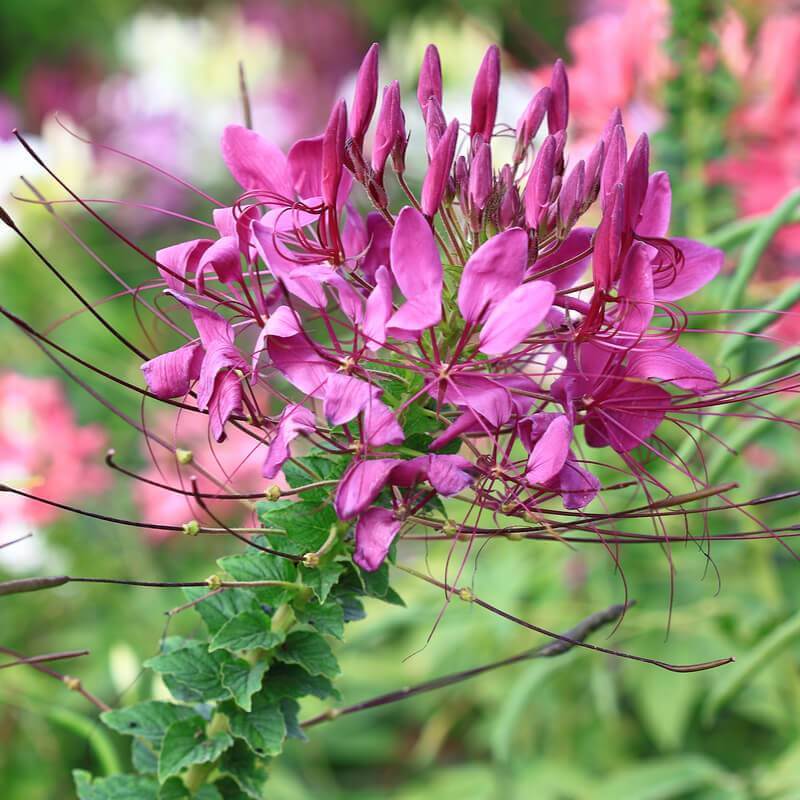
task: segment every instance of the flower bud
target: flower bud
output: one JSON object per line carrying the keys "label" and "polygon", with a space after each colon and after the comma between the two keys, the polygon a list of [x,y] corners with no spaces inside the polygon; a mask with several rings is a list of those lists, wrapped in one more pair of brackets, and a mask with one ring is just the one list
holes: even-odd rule
{"label": "flower bud", "polygon": [[379,45],[375,42],[369,49],[362,62],[357,75],[350,122],[350,131],[353,142],[357,145],[358,149],[362,149],[365,136],[373,115],[377,101]]}
{"label": "flower bud", "polygon": [[481,134],[484,140],[489,142],[493,134],[497,111],[500,77],[500,51],[496,45],[491,45],[487,50],[479,69],[474,83],[471,101],[471,115],[470,134],[471,139],[475,134]]}
{"label": "flower bud", "polygon": [[540,222],[544,219],[549,201],[550,193],[554,172],[554,163],[556,148],[556,139],[552,136],[548,136],[539,150],[529,176],[524,195],[525,217],[528,226],[533,229],[538,229]]}
{"label": "flower bud", "polygon": [[558,220],[561,231],[565,234],[573,227],[579,215],[584,193],[585,169],[584,161],[579,161],[566,179],[558,196]]}
{"label": "flower bud", "polygon": [[436,97],[431,97],[427,105],[425,117],[426,131],[426,150],[429,162],[433,157],[433,155],[440,140],[447,128],[447,122],[440,104]]}
{"label": "flower bud", "polygon": [[562,60],[558,59],[554,65],[550,85],[551,94],[548,112],[548,130],[550,134],[566,130],[568,122],[569,106],[569,90],[566,70]]}
{"label": "flower bud", "polygon": [[492,188],[492,160],[490,144],[484,142],[478,146],[470,167],[469,176],[469,195],[471,207],[479,212],[483,211]]}
{"label": "flower bud", "polygon": [[549,87],[542,87],[531,100],[517,123],[517,136],[514,154],[514,163],[518,164],[523,161],[527,150],[537,133],[550,104],[551,91]]}
{"label": "flower bud", "polygon": [[345,156],[345,146],[347,134],[347,112],[344,100],[339,100],[333,108],[323,135],[322,148],[321,184],[323,202],[330,208],[335,208]]}
{"label": "flower bud", "polygon": [[417,92],[418,101],[424,118],[426,114],[426,108],[430,99],[434,97],[441,107],[443,97],[442,86],[442,71],[439,53],[435,45],[429,44],[426,49],[420,71]]}
{"label": "flower bud", "polygon": [[590,153],[586,162],[584,186],[584,195],[582,199],[582,207],[585,208],[595,202],[599,193],[601,176],[604,162],[605,148],[604,142],[602,140],[598,142]]}
{"label": "flower bud", "polygon": [[626,164],[627,154],[627,147],[624,128],[620,125],[616,125],[610,133],[606,146],[604,163],[601,176],[601,202],[604,211],[609,194],[622,179]]}
{"label": "flower bud", "polygon": [[421,197],[422,212],[431,219],[437,212],[443,199],[455,153],[459,125],[457,120],[453,118],[438,144],[423,182]]}
{"label": "flower bud", "polygon": [[382,103],[378,118],[371,163],[377,182],[382,185],[386,161],[399,139],[405,142],[405,133],[400,104],[400,90],[398,81],[394,81],[384,89]]}

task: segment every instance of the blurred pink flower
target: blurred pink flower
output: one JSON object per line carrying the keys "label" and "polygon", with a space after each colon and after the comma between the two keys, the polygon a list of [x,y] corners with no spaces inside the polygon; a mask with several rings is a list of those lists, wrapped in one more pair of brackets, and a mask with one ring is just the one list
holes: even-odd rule
{"label": "blurred pink flower", "polygon": [[[182,525],[194,519],[215,525],[192,497],[190,478],[195,475],[200,493],[218,494],[228,491],[241,494],[261,492],[269,485],[286,486],[281,474],[269,481],[265,481],[261,474],[263,455],[262,443],[229,425],[224,446],[217,446],[209,437],[208,417],[195,413],[182,413],[176,418],[173,411],[169,410],[160,414],[150,427],[178,450],[192,452],[191,464],[181,464],[176,456],[157,445],[144,454],[151,463],[140,475],[160,485],[137,482],[134,487],[134,499],[140,510],[140,519],[161,524]],[[205,500],[206,504],[213,514],[228,524],[240,524],[247,517],[245,505],[234,500]],[[218,485],[198,472],[198,465],[218,479]],[[185,490],[191,494],[183,494],[165,489],[164,485]],[[162,534],[153,532],[154,538],[162,538]]]}
{"label": "blurred pink flower", "polygon": [[[643,132],[653,132],[661,126],[663,119],[660,103],[660,91],[671,72],[671,64],[663,48],[671,27],[667,0],[637,0],[600,5],[596,12],[567,32],[567,43],[572,59],[568,70],[572,118],[575,122],[573,151],[587,152],[602,131],[612,111],[619,107],[626,119],[626,127],[631,143]],[[549,68],[536,72],[537,82],[545,86],[549,78]]]}
{"label": "blurred pink flower", "polygon": [[[52,378],[32,378],[8,372],[0,374],[0,481],[51,500],[68,503],[89,495],[99,494],[109,486],[109,475],[100,455],[106,444],[106,435],[98,425],[79,426],[60,384]],[[8,493],[0,504],[0,526],[40,525],[53,522],[60,514],[59,509]]]}
{"label": "blurred pink flower", "polygon": [[[731,185],[740,213],[755,214],[770,210],[790,191],[800,185],[800,152],[796,143],[800,128],[800,13],[776,13],[764,19],[752,48],[748,46],[746,24],[734,11],[728,11],[720,31],[721,56],[728,69],[740,80],[741,102],[731,117],[727,131],[731,154],[713,166],[710,173],[713,180]],[[776,251],[784,268],[789,260],[797,261],[800,256],[800,225],[792,225],[781,231],[775,239]]]}

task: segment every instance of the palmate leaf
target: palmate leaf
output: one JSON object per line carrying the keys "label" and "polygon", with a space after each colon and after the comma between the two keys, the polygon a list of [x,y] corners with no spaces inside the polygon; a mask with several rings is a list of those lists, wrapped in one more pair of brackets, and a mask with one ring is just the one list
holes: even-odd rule
{"label": "palmate leaf", "polygon": [[200,764],[214,761],[228,748],[234,743],[232,738],[227,732],[219,732],[207,738],[205,730],[206,724],[202,717],[196,716],[173,723],[166,731],[160,750],[158,764],[158,777],[161,782],[194,764]]}
{"label": "palmate leaf", "polygon": [[345,569],[345,565],[335,560],[329,555],[316,567],[312,568],[300,566],[299,571],[303,584],[311,589],[320,603],[325,603],[331,590],[335,586]]}

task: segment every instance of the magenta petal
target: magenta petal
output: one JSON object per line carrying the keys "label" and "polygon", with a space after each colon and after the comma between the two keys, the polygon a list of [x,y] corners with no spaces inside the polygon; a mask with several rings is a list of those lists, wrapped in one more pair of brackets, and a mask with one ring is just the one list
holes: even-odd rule
{"label": "magenta petal", "polygon": [[550,85],[551,93],[548,114],[548,128],[550,135],[567,129],[569,106],[569,92],[568,81],[565,66],[561,59],[556,60],[553,70]]}
{"label": "magenta petal", "polygon": [[535,230],[546,215],[550,197],[555,165],[556,151],[556,142],[554,136],[548,136],[540,147],[538,151],[526,185],[524,196],[525,214],[526,223]]}
{"label": "magenta petal", "polygon": [[683,259],[674,268],[670,265],[654,269],[654,280],[655,298],[670,301],[680,299],[694,293],[704,286],[718,274],[724,262],[724,253],[720,250],[690,239],[672,238],[671,242],[683,253]]}
{"label": "magenta petal", "polygon": [[640,212],[648,189],[649,173],[649,140],[646,133],[642,133],[635,144],[627,163],[623,177],[624,187],[624,214],[623,227],[626,234],[633,231],[639,219]]}
{"label": "magenta petal", "polygon": [[637,241],[633,245],[624,261],[618,289],[620,299],[621,329],[627,333],[637,337],[647,330],[654,313],[654,300],[653,277],[651,262],[652,249]]}
{"label": "magenta petal", "polygon": [[429,44],[426,48],[419,76],[417,92],[417,98],[424,117],[426,107],[429,100],[433,96],[441,105],[442,99],[442,70],[439,52],[435,45]]}
{"label": "magenta petal", "polygon": [[564,507],[568,509],[581,509],[588,505],[598,494],[600,487],[600,481],[591,473],[584,469],[573,459],[569,458],[560,472],[550,483],[550,487],[561,494]]}
{"label": "magenta petal", "polygon": [[377,121],[371,161],[371,165],[378,181],[382,185],[383,176],[387,160],[393,149],[405,140],[405,129],[401,104],[400,88],[398,81],[394,81],[384,89],[381,107]]}
{"label": "magenta petal", "polygon": [[635,228],[638,236],[659,238],[665,236],[669,227],[672,203],[671,187],[668,173],[661,171],[652,174],[649,179],[647,190],[641,209],[639,221]]}
{"label": "magenta petal", "polygon": [[[591,241],[594,234],[594,229],[588,228],[575,228],[568,235],[561,245],[553,252],[537,260],[528,271],[528,277],[536,277],[540,275],[545,280],[549,281],[559,290],[571,288],[585,273],[588,267],[591,256]],[[556,266],[572,261],[585,252],[585,257],[552,272],[546,272]]]}
{"label": "magenta petal", "polygon": [[544,279],[520,285],[493,307],[480,333],[480,350],[486,354],[495,355],[507,353],[522,342],[528,335],[547,315],[552,305],[555,294],[555,286]]}
{"label": "magenta petal", "polygon": [[650,342],[643,342],[635,348],[629,364],[630,374],[645,378],[653,378],[669,382],[687,390],[702,393],[712,390],[718,385],[714,372],[703,360],[678,345],[666,343]]}
{"label": "magenta petal", "polygon": [[402,444],[405,438],[404,432],[390,408],[380,400],[372,398],[367,404],[363,411],[364,425],[364,442],[373,447],[379,447],[387,445],[397,445]]}
{"label": "magenta petal", "polygon": [[302,328],[302,323],[294,310],[284,304],[276,308],[267,320],[263,329],[267,336],[275,336],[283,338],[287,338],[295,335],[301,332]]}
{"label": "magenta petal", "polygon": [[358,71],[353,101],[350,127],[352,139],[360,148],[363,144],[364,138],[373,115],[377,100],[379,47],[378,43],[373,43],[367,52]]}
{"label": "magenta petal", "polygon": [[324,203],[329,207],[336,207],[345,156],[345,145],[347,133],[347,115],[346,106],[344,100],[338,100],[331,113],[322,139],[321,192]]}
{"label": "magenta petal", "polygon": [[291,442],[301,434],[312,432],[315,428],[315,421],[313,413],[308,409],[302,406],[297,405],[286,408],[282,413],[275,434],[269,446],[262,472],[263,477],[270,479],[275,477],[290,454],[289,446]]}
{"label": "magenta petal", "polygon": [[218,382],[218,377],[221,372],[237,369],[243,370],[246,365],[237,347],[231,342],[220,339],[205,348],[206,350],[202,363],[198,382],[196,387],[198,408],[205,409],[211,405]]}
{"label": "magenta petal", "polygon": [[528,248],[528,238],[526,232],[520,228],[511,228],[494,236],[478,248],[466,263],[459,288],[458,299],[459,308],[465,320],[470,323],[477,323],[483,314],[521,284],[527,264]]}
{"label": "magenta petal", "polygon": [[392,314],[392,284],[388,269],[384,266],[380,266],[375,273],[375,287],[367,299],[362,329],[362,333],[366,341],[367,348],[374,351],[379,349],[386,342],[386,324]]}
{"label": "magenta petal", "polygon": [[377,212],[370,212],[367,216],[367,230],[369,243],[361,266],[363,274],[368,281],[374,282],[377,269],[381,266],[389,267],[390,259],[390,245],[392,233],[392,228],[386,220]]}
{"label": "magenta petal", "polygon": [[210,398],[208,409],[210,429],[215,440],[219,442],[225,438],[224,425],[232,415],[242,415],[242,388],[240,379],[231,369],[217,375],[213,392]]}
{"label": "magenta petal", "polygon": [[177,349],[158,356],[144,363],[141,368],[149,390],[159,398],[166,399],[182,397],[188,393],[191,383],[199,377],[201,364],[204,352],[200,342],[192,342]]}
{"label": "magenta petal", "polygon": [[403,463],[398,459],[387,458],[383,459],[363,460],[352,463],[344,474],[337,488],[334,504],[338,517],[343,520],[349,519],[362,512],[370,506],[385,485],[392,470],[399,463]]}
{"label": "magenta petal", "polygon": [[566,461],[572,439],[572,426],[568,418],[563,415],[559,415],[552,421],[534,446],[528,458],[525,479],[532,484],[542,484],[554,477],[563,467]]}
{"label": "magenta petal", "polygon": [[198,239],[185,242],[158,250],[155,255],[155,259],[158,265],[159,272],[169,288],[181,292],[186,290],[186,282],[180,278],[188,278],[188,275],[195,272],[202,256],[214,243],[211,239]]}
{"label": "magenta petal", "polygon": [[313,397],[321,397],[328,377],[336,368],[335,364],[321,356],[309,343],[304,334],[287,338],[269,337],[267,346],[268,352],[273,364],[294,387]]}
{"label": "magenta petal", "polygon": [[246,190],[258,189],[271,191],[289,198],[293,194],[286,157],[278,147],[254,131],[238,125],[228,125],[224,131],[222,141],[222,151],[223,159],[234,178]]}
{"label": "magenta petal", "polygon": [[431,442],[430,449],[434,450],[442,448],[458,437],[463,433],[470,432],[481,432],[481,428],[475,415],[472,411],[467,410],[463,413]]}
{"label": "magenta petal", "polygon": [[441,292],[430,292],[423,295],[419,295],[405,303],[392,315],[387,324],[387,330],[393,336],[404,339],[408,337],[403,334],[415,334],[427,328],[438,324],[441,320]]}
{"label": "magenta petal", "polygon": [[[329,283],[337,292],[339,303],[339,307],[352,323],[360,324],[364,314],[364,303],[363,296],[356,290],[351,282],[340,275],[332,272],[330,268],[320,264],[319,269],[328,271],[324,276],[324,281]],[[313,267],[315,275],[317,267]]]}
{"label": "magenta petal", "polygon": [[624,128],[620,125],[616,125],[611,129],[609,139],[605,151],[605,158],[601,175],[601,204],[604,214],[609,196],[622,179],[627,161],[627,143]]}
{"label": "magenta petal", "polygon": [[355,534],[355,542],[356,546],[353,559],[361,568],[367,571],[376,571],[385,560],[392,542],[400,530],[402,524],[394,516],[391,510],[379,507],[368,509],[361,515],[357,524]]}
{"label": "magenta petal", "polygon": [[511,416],[514,408],[509,391],[497,382],[486,376],[461,373],[453,375],[449,380],[445,394],[445,400],[458,406],[466,408],[486,419],[491,426],[498,427],[506,422]]}
{"label": "magenta petal", "polygon": [[438,493],[444,496],[452,496],[457,494],[469,485],[473,479],[467,470],[472,468],[471,462],[461,456],[443,454],[445,455],[428,455],[429,462],[428,473],[428,481]]}
{"label": "magenta petal", "polygon": [[341,425],[354,419],[367,405],[374,398],[381,393],[379,389],[360,379],[340,373],[331,373],[328,377],[325,385],[324,412],[331,425]]}
{"label": "magenta petal", "polygon": [[221,282],[229,284],[242,278],[242,272],[241,257],[238,238],[234,236],[224,236],[205,251],[200,261],[198,269],[198,278],[206,268],[212,268]]}
{"label": "magenta petal", "polygon": [[322,135],[317,137],[298,140],[290,149],[287,156],[287,160],[294,191],[301,198],[309,198],[321,195]]}

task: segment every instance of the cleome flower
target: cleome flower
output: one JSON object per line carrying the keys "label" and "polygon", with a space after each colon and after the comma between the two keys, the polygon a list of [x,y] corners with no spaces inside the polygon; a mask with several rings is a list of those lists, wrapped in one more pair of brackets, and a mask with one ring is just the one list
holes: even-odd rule
{"label": "cleome flower", "polygon": [[[236,125],[225,128],[222,157],[244,192],[229,206],[212,211],[217,238],[187,241],[157,252],[155,260],[170,296],[187,310],[198,335],[182,347],[146,362],[142,368],[149,391],[161,398],[194,397],[218,441],[230,424],[252,427],[263,442],[263,476],[271,480],[303,442],[350,459],[333,501],[339,519],[355,523],[355,561],[366,570],[378,569],[396,538],[417,525],[452,532],[448,509],[466,505],[468,512],[455,529],[464,535],[477,531],[482,514],[542,520],[556,507],[583,509],[604,491],[610,462],[650,499],[671,489],[649,474],[648,461],[658,458],[700,490],[709,488],[666,443],[661,429],[707,408],[744,399],[719,384],[711,367],[679,343],[688,318],[677,302],[703,288],[722,268],[723,253],[704,244],[668,236],[672,190],[666,173],[649,173],[649,143],[643,134],[629,154],[621,115],[615,111],[586,159],[571,165],[566,151],[570,95],[565,68],[557,62],[549,85],[535,94],[516,126],[513,164],[497,164],[491,150],[499,129],[496,119],[501,78],[499,49],[490,47],[475,79],[470,121],[449,120],[442,105],[442,69],[437,49],[427,48],[416,93],[424,118],[429,167],[417,197],[404,180],[404,154],[408,139],[397,81],[378,91],[378,45],[371,47],[358,74],[353,104],[338,101],[321,136],[298,141],[285,153],[259,133]],[[387,180],[390,157],[399,189]],[[591,210],[597,226],[578,224]],[[374,139],[367,134],[376,115]]]}

